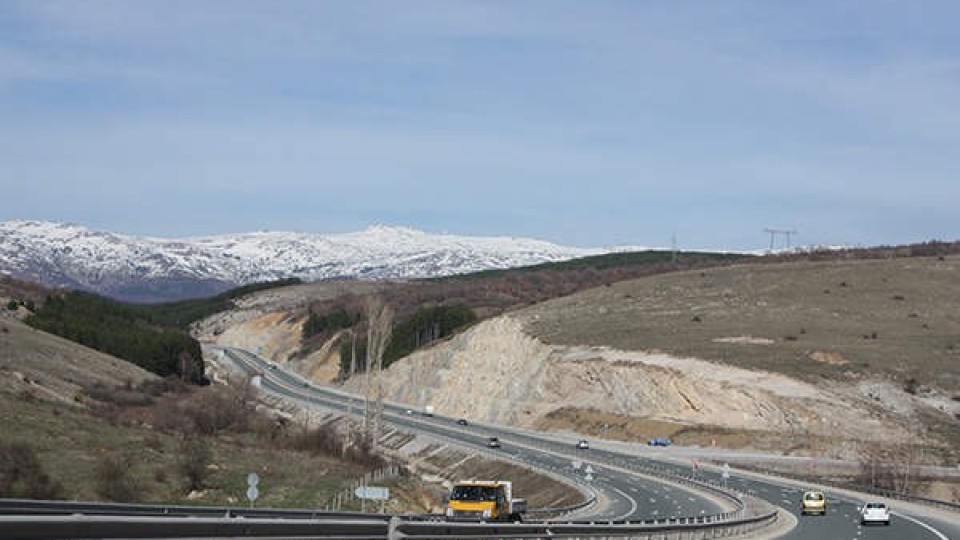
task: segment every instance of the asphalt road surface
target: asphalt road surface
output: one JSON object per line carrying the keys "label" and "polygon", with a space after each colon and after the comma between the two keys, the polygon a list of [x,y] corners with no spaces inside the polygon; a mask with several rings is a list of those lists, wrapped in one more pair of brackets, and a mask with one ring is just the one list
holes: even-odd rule
{"label": "asphalt road surface", "polygon": [[[722,472],[669,461],[669,449],[658,449],[656,458],[615,448],[579,450],[575,447],[576,440],[565,441],[554,436],[488,424],[457,425],[455,419],[439,416],[427,417],[402,405],[384,404],[384,420],[402,429],[449,440],[459,446],[515,460],[574,479],[596,490],[606,502],[590,509],[579,518],[601,521],[614,520],[639,520],[667,517],[688,517],[725,511],[713,498],[695,493],[670,483],[661,483],[623,469],[638,464],[667,472],[688,475],[693,474],[722,482]],[[798,526],[781,538],[790,539],[862,540],[867,539],[892,540],[960,540],[960,513],[943,512],[905,511],[892,504],[894,513],[890,526],[877,525],[861,526],[857,507],[864,501],[827,492],[828,510],[825,516],[798,516]],[[359,413],[362,401],[342,392],[313,384],[249,352],[238,349],[220,349],[233,361],[248,370],[262,372],[262,389],[307,407]],[[763,499],[790,512],[798,514],[802,489],[777,480],[735,475],[726,480],[730,486]],[[487,449],[489,436],[500,437],[502,448]],[[585,480],[587,465],[592,469],[591,480]],[[581,462],[578,469],[574,469],[574,462]]]}

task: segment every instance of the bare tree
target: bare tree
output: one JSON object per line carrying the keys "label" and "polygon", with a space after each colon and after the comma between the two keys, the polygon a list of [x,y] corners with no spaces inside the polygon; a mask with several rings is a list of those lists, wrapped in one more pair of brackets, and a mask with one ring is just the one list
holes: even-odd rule
{"label": "bare tree", "polygon": [[[393,316],[393,311],[378,295],[368,298],[366,309],[368,327],[367,332],[365,393],[364,435],[375,450],[380,435],[382,426],[383,398],[384,391],[381,376],[383,364],[383,357],[392,334]],[[374,395],[375,405],[370,408],[371,389]]]}
{"label": "bare tree", "polygon": [[873,442],[862,447],[860,453],[860,474],[858,480],[862,483],[874,488],[884,489],[901,493],[910,493],[916,490],[916,480],[918,464],[922,459],[922,451],[904,439],[887,443]]}

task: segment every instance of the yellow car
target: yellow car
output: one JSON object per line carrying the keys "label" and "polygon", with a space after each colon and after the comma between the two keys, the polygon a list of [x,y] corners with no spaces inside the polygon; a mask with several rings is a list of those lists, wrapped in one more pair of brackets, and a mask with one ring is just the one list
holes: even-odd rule
{"label": "yellow car", "polygon": [[826,499],[824,495],[821,491],[807,491],[803,493],[801,512],[802,515],[815,514],[826,515]]}

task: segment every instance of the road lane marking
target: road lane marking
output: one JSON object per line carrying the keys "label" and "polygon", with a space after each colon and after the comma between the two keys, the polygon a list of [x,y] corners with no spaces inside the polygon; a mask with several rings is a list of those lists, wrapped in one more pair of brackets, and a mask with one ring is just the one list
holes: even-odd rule
{"label": "road lane marking", "polygon": [[614,486],[608,486],[630,501],[631,507],[630,511],[622,516],[619,516],[615,519],[625,519],[633,515],[637,511],[639,506],[636,500],[627,493]]}
{"label": "road lane marking", "polygon": [[928,524],[912,517],[908,515],[897,513],[890,512],[895,515],[913,522],[925,528],[931,532],[936,535],[942,540],[950,540],[947,536],[942,533]]}

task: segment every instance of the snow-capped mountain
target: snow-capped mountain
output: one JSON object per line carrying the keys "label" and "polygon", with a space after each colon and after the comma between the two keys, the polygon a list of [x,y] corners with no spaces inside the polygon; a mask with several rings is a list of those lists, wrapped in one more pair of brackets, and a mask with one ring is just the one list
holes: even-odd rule
{"label": "snow-capped mountain", "polygon": [[0,222],[0,273],[49,285],[93,291],[124,300],[159,301],[210,295],[241,284],[294,277],[307,281],[348,277],[372,279],[433,277],[559,261],[607,252],[612,250],[563,247],[540,240],[505,237],[471,237],[427,233],[407,228],[376,226],[355,233],[323,235],[310,233],[266,232],[177,239],[137,237],[97,231],[70,224],[19,220]]}

